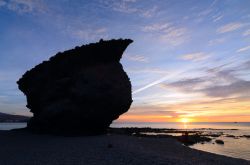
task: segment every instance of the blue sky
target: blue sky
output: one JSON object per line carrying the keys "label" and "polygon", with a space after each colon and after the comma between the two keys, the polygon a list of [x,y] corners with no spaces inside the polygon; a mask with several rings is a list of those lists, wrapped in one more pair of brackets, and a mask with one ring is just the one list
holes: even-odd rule
{"label": "blue sky", "polygon": [[130,111],[125,115],[124,120],[136,120],[144,115],[156,120],[163,116],[170,121],[185,117],[206,119],[210,117],[218,118],[222,116],[226,119],[233,116],[237,118],[243,117],[245,122],[250,120],[250,0],[191,0],[187,1],[181,0],[166,0],[162,1],[150,0],[94,0],[90,1],[66,0],[0,0],[0,95],[0,112],[31,115],[25,107],[26,103],[25,97],[17,88],[16,82],[22,75],[26,71],[60,51],[66,50],[82,44],[99,41],[100,38],[108,39],[117,38],[132,38],[135,42],[129,46],[125,53],[121,62],[132,81],[134,101]]}

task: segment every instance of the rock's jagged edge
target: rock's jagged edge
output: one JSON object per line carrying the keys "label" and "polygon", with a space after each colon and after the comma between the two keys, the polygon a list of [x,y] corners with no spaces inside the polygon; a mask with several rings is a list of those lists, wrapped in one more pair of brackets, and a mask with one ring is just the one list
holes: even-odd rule
{"label": "rock's jagged edge", "polygon": [[47,61],[45,61],[25,73],[17,82],[19,89],[27,96],[27,106],[34,115],[30,120],[28,124],[28,129],[39,132],[58,133],[63,133],[92,134],[105,132],[109,125],[123,113],[127,112],[132,102],[131,85],[130,81],[120,62],[123,53],[129,44],[133,42],[131,39],[120,39],[105,41],[101,40],[97,43],[93,43],[58,53]]}

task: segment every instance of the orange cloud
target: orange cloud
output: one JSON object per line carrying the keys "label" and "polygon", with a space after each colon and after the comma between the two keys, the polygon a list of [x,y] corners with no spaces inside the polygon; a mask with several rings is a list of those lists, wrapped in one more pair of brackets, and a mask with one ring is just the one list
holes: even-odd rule
{"label": "orange cloud", "polygon": [[120,122],[178,122],[182,120],[180,119],[187,118],[191,122],[236,122],[234,121],[241,122],[250,122],[250,98],[231,98],[229,99],[207,100],[208,101],[202,100],[191,101],[184,103],[173,104],[169,104],[158,106],[150,106],[134,107],[127,113],[121,116],[118,120]]}

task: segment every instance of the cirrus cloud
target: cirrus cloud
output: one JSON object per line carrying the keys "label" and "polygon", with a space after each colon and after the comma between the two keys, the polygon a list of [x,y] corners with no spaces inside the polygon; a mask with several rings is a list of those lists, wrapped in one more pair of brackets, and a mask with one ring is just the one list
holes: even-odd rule
{"label": "cirrus cloud", "polygon": [[234,23],[229,23],[225,25],[221,26],[217,29],[217,33],[225,33],[237,30],[243,27],[245,25],[243,23],[237,22],[232,22]]}
{"label": "cirrus cloud", "polygon": [[241,48],[237,50],[238,53],[246,51],[250,49],[250,45],[247,46],[242,48]]}
{"label": "cirrus cloud", "polygon": [[45,2],[44,4],[42,0],[13,0],[5,1],[1,0],[0,3],[0,7],[5,7],[10,10],[18,13],[22,13],[39,12],[44,12],[46,11],[46,7]]}
{"label": "cirrus cloud", "polygon": [[145,26],[141,28],[143,32],[145,32],[151,35],[155,36],[162,42],[169,44],[173,46],[178,46],[182,44],[187,41],[189,37],[187,33],[188,30],[184,27],[178,27],[173,25],[173,23],[168,23],[157,23]]}
{"label": "cirrus cloud", "polygon": [[243,36],[249,36],[250,34],[250,29],[246,30],[243,34]]}
{"label": "cirrus cloud", "polygon": [[135,55],[125,54],[125,56],[128,60],[133,61],[147,63],[148,62],[148,58],[144,57],[146,56],[139,55]]}
{"label": "cirrus cloud", "polygon": [[153,6],[149,8],[138,6],[136,4],[137,0],[101,0],[100,2],[106,6],[114,11],[127,14],[137,14],[142,17],[149,18],[157,14],[158,10],[157,11],[158,7],[157,6]]}
{"label": "cirrus cloud", "polygon": [[203,52],[197,52],[195,53],[185,54],[180,57],[180,59],[184,60],[195,61],[199,61],[204,60],[210,57],[209,56],[209,55]]}

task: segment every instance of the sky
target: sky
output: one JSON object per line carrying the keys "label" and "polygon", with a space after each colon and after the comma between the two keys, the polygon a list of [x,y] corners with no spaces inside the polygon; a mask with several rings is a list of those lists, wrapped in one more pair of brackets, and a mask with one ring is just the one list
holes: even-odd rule
{"label": "sky", "polygon": [[76,46],[98,41],[102,38],[106,40],[110,39],[129,38],[135,41],[126,50],[121,61],[125,70],[131,79],[133,94],[133,103],[129,111],[120,117],[117,121],[124,122],[173,122],[177,121],[204,122],[250,122],[250,0],[166,0],[52,0],[0,0],[0,112],[23,115],[32,115],[26,107],[26,98],[18,89],[16,82],[25,72],[58,52],[73,48]]}

